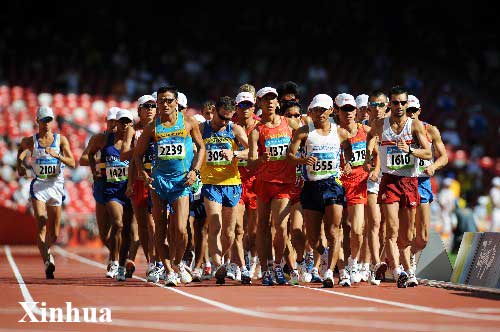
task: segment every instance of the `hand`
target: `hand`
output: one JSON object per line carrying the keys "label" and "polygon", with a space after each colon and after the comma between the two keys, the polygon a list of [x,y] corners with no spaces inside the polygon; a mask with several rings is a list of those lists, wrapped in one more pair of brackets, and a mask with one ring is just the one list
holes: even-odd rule
{"label": "hand", "polygon": [[362,167],[363,167],[363,169],[367,172],[371,172],[371,168],[372,166],[370,162],[371,161],[366,160],[365,161]]}
{"label": "hand", "polygon": [[378,178],[379,172],[371,171],[369,175],[368,179],[373,182],[378,182]]}
{"label": "hand", "polygon": [[352,171],[352,167],[350,163],[346,163],[344,166],[343,172],[345,175],[349,175]]}
{"label": "hand", "polygon": [[19,176],[24,177],[27,175],[27,171],[25,166],[21,164],[19,164],[18,167],[18,172]]}
{"label": "hand", "polygon": [[59,154],[54,151],[51,147],[46,147],[45,150],[45,152],[49,154],[51,156],[55,158],[59,159]]}
{"label": "hand", "polygon": [[184,184],[186,186],[190,186],[195,183],[195,182],[197,178],[196,172],[193,170],[190,170],[186,176],[186,180]]}
{"label": "hand", "polygon": [[148,172],[142,171],[142,176],[144,180],[144,187],[148,189],[154,190],[155,188],[152,186],[153,180],[147,173]]}
{"label": "hand", "polygon": [[233,150],[227,149],[222,149],[222,154],[226,160],[230,161],[234,158],[234,154]]}
{"label": "hand", "polygon": [[424,171],[427,175],[432,176],[435,174],[435,169],[434,165],[429,165]]}
{"label": "hand", "polygon": [[307,157],[306,160],[305,164],[309,166],[314,166],[318,160],[317,157],[311,156],[309,157]]}
{"label": "hand", "polygon": [[131,198],[132,197],[134,193],[133,186],[132,184],[127,184],[126,193],[125,191],[126,196]]}
{"label": "hand", "polygon": [[262,160],[265,162],[271,161],[270,160],[270,156],[269,152],[264,152],[260,158]]}
{"label": "hand", "polygon": [[410,149],[409,146],[404,139],[400,139],[397,143],[397,147],[402,151],[408,154]]}

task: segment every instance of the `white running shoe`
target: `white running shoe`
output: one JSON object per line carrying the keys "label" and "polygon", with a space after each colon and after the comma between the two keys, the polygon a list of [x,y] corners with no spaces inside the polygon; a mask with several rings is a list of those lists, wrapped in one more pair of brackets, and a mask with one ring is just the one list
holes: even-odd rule
{"label": "white running shoe", "polygon": [[196,268],[193,270],[192,277],[192,281],[195,282],[200,282],[202,281],[202,277],[203,271],[201,268]]}
{"label": "white running shoe", "polygon": [[151,271],[155,269],[155,263],[148,263],[146,272],[146,276],[148,276],[148,275]]}
{"label": "white running shoe", "polygon": [[250,266],[249,273],[252,279],[253,278],[254,278],[256,270],[257,270],[257,257],[252,257],[250,261]]}
{"label": "white running shoe", "polygon": [[155,283],[159,282],[160,273],[165,271],[164,270],[162,267],[161,269],[155,266],[152,267],[154,268],[148,271],[147,278],[146,277],[147,282],[151,282]]}
{"label": "white running shoe", "polygon": [[299,285],[299,274],[297,270],[292,270],[290,273],[290,277],[289,284],[294,285]]}
{"label": "white running shoe", "polygon": [[407,287],[414,287],[418,286],[418,282],[416,277],[412,270],[411,272],[410,270],[409,277],[408,275]]}
{"label": "white running shoe", "polygon": [[237,281],[241,281],[242,279],[242,272],[240,267],[236,266],[235,273],[235,280]]}
{"label": "white running shoe", "polygon": [[310,283],[312,279],[312,274],[307,271],[307,266],[305,258],[299,265],[298,263],[297,271],[299,275],[299,279],[301,282]]}
{"label": "white running shoe", "polygon": [[249,271],[246,268],[241,271],[241,283],[245,285],[250,285],[251,283],[251,276]]}
{"label": "white running shoe", "polygon": [[325,273],[324,272],[323,283],[323,288],[333,288],[334,282],[333,276],[333,272],[331,269],[327,269]]}
{"label": "white running shoe", "polygon": [[321,275],[324,275],[328,269],[328,248],[326,248],[325,247],[324,252],[320,257],[320,265],[319,270]]}
{"label": "white running shoe", "polygon": [[167,277],[165,281],[165,286],[168,287],[174,287],[178,285],[178,280],[177,273],[173,272],[170,272],[167,276]]}
{"label": "white running shoe", "polygon": [[410,270],[413,271],[414,274],[416,274],[417,263],[416,259],[416,255],[414,254],[412,254],[410,258]]}
{"label": "white running shoe", "polygon": [[187,284],[191,282],[192,282],[192,278],[191,274],[189,274],[184,265],[183,263],[179,264],[179,274],[180,280],[183,284]]}
{"label": "white running shoe", "polygon": [[351,278],[349,274],[346,270],[347,269],[341,269],[339,272],[339,285],[343,287],[350,287],[351,285]]}
{"label": "white running shoe", "polygon": [[358,283],[361,281],[361,276],[359,272],[359,267],[356,259],[352,259],[350,256],[348,259],[348,264],[347,269],[349,272],[351,284]]}
{"label": "white running shoe", "polygon": [[381,281],[382,280],[377,280],[376,277],[375,271],[374,273],[373,271],[371,272],[370,273],[369,283],[372,285],[376,285],[376,286],[380,285]]}
{"label": "white running shoe", "polygon": [[106,277],[109,278],[115,278],[118,272],[118,264],[115,260],[115,262],[112,262],[109,268],[109,269],[106,273]]}
{"label": "white running shoe", "polygon": [[236,280],[237,266],[235,263],[229,263],[227,266],[227,270],[226,277],[232,280]]}
{"label": "white running shoe", "polygon": [[359,264],[361,265],[361,269],[359,272],[361,280],[362,281],[366,282],[369,281],[370,277],[370,270],[368,262],[363,264]]}
{"label": "white running shoe", "polygon": [[227,275],[228,268],[227,268],[226,264],[221,264],[217,269],[214,274],[216,279],[216,284],[225,284],[225,279]]}
{"label": "white running shoe", "polygon": [[116,279],[118,281],[125,281],[126,279],[126,270],[124,266],[119,266],[117,270]]}

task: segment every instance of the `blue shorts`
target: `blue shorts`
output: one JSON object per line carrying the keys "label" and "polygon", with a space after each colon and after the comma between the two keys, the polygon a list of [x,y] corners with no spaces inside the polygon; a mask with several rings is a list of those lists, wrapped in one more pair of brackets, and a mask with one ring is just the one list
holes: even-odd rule
{"label": "blue shorts", "polygon": [[339,180],[335,177],[331,177],[326,179],[317,181],[305,181],[302,190],[300,199],[303,209],[313,210],[315,211],[324,212],[325,207],[334,204],[345,206],[345,191]]}
{"label": "blue shorts", "polygon": [[94,181],[93,186],[93,196],[96,202],[102,205],[106,204],[105,203],[104,196],[104,190],[105,180],[102,178],[98,178]]}
{"label": "blue shorts", "polygon": [[433,194],[431,186],[430,177],[419,177],[418,180],[418,189],[420,197],[420,202],[421,204],[426,203],[431,203],[433,200]]}
{"label": "blue shorts", "polygon": [[206,212],[203,200],[203,197],[199,199],[190,201],[190,216],[194,217],[197,220],[204,220],[206,217]]}
{"label": "blue shorts", "polygon": [[210,200],[218,203],[225,207],[233,207],[237,205],[240,199],[242,193],[242,189],[241,185],[219,185],[203,184],[202,191],[202,196]]}
{"label": "blue shorts", "polygon": [[167,202],[168,204],[172,204],[176,200],[181,197],[185,196],[189,196],[191,192],[190,187],[187,187],[183,184],[186,180],[183,178],[179,180],[173,181],[168,176],[157,173],[153,173],[152,177],[153,181],[152,185],[155,191],[162,200]]}
{"label": "blue shorts", "polygon": [[119,183],[111,183],[105,182],[103,186],[104,188],[103,192],[104,204],[109,203],[107,202],[114,201],[119,203],[123,206],[128,208],[132,206],[130,198],[126,196],[127,181]]}

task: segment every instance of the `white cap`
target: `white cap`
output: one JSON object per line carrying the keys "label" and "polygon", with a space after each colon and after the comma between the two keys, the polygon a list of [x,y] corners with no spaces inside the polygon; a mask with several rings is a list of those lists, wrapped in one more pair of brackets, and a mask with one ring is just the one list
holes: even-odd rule
{"label": "white cap", "polygon": [[138,100],[138,106],[140,106],[144,104],[149,101],[152,101],[156,103],[156,99],[151,95],[142,95]]}
{"label": "white cap", "polygon": [[321,107],[327,109],[329,109],[333,107],[333,100],[329,95],[325,94],[319,94],[315,96],[314,97],[307,109],[311,109],[317,107]]}
{"label": "white cap", "polygon": [[194,115],[193,118],[200,123],[205,122],[206,120],[202,115],[197,113],[197,114]]}
{"label": "white cap", "polygon": [[253,103],[251,104],[255,104],[255,99],[252,93],[248,92],[240,92],[236,97],[235,101],[236,105],[237,105],[242,102],[247,101]]}
{"label": "white cap", "polygon": [[352,95],[345,93],[341,93],[336,96],[335,101],[336,105],[340,108],[344,106],[349,105],[355,107],[357,107],[356,101]]}
{"label": "white cap", "polygon": [[413,95],[408,95],[408,108],[416,108],[420,109],[420,103],[418,99],[418,98]]}
{"label": "white cap", "polygon": [[256,96],[260,98],[261,98],[266,95],[266,94],[271,93],[277,96],[278,96],[278,94],[275,88],[269,87],[264,87],[257,91]]}
{"label": "white cap", "polygon": [[157,98],[157,92],[156,91],[151,94],[151,95],[154,99],[156,102]]}
{"label": "white cap", "polygon": [[36,113],[37,115],[37,120],[41,120],[41,119],[49,117],[53,120],[54,118],[53,109],[47,106],[42,106],[38,108]]}
{"label": "white cap", "polygon": [[186,95],[181,92],[178,92],[178,98],[177,96],[178,105],[183,107],[186,108],[187,108],[187,99]]}
{"label": "white cap", "polygon": [[498,187],[500,187],[500,177],[494,177],[492,181],[493,186]]}
{"label": "white cap", "polygon": [[123,118],[127,118],[133,121],[133,117],[132,113],[128,110],[124,109],[119,109],[116,115],[116,119],[119,120]]}
{"label": "white cap", "polygon": [[365,94],[360,94],[362,95],[358,95],[355,100],[356,103],[356,107],[360,108],[361,107],[366,107],[368,106],[368,102],[369,96]]}
{"label": "white cap", "polygon": [[108,110],[107,119],[108,120],[117,120],[117,114],[121,109],[118,107],[112,107]]}

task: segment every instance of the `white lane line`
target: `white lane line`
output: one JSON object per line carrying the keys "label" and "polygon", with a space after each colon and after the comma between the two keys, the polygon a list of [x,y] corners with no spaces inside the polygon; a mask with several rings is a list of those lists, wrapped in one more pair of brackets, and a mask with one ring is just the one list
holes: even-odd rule
{"label": "white lane line", "polygon": [[359,300],[372,302],[394,306],[413,310],[425,312],[447,316],[470,319],[492,321],[500,321],[500,316],[496,315],[477,314],[437,308],[398,302],[356,295],[339,292],[320,288],[314,288],[306,286],[297,285],[295,287],[312,290],[355,299]]}
{"label": "white lane line", "polygon": [[[184,296],[210,305],[232,313],[258,318],[312,324],[341,325],[345,326],[373,328],[387,330],[404,330],[427,331],[470,331],[474,329],[474,326],[440,324],[427,324],[404,322],[384,321],[369,319],[365,320],[338,318],[332,318],[320,316],[314,318],[301,316],[296,316],[263,312],[256,311],[244,308],[236,307],[189,293],[172,287],[165,287],[161,284],[158,283],[154,284],[164,290],[170,291]],[[76,260],[89,265],[105,269],[106,265],[99,263],[78,255],[71,253],[60,247],[55,247],[62,256]],[[136,276],[132,278],[146,282],[146,279]],[[482,328],[482,331],[496,331],[496,329]]]}
{"label": "white lane line", "polygon": [[26,286],[21,274],[14,260],[9,246],[4,246],[4,251],[6,255],[12,270],[16,278],[18,283],[25,302],[31,302],[30,306],[31,310],[34,314],[40,315],[42,313],[38,307],[34,302],[35,302]]}

